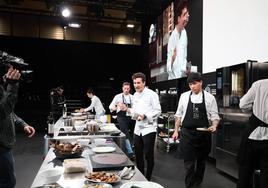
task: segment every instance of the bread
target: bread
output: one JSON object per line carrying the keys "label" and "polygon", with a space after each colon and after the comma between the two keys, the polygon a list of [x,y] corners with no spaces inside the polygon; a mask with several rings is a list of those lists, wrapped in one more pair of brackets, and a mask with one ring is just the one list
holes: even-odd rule
{"label": "bread", "polygon": [[82,172],[86,171],[86,160],[84,159],[65,159],[63,163],[63,165],[65,168],[65,173],[71,173]]}

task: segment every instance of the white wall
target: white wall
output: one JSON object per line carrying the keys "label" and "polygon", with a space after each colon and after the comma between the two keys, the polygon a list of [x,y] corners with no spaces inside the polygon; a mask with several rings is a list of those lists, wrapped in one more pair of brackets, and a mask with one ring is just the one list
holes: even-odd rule
{"label": "white wall", "polygon": [[268,0],[203,0],[203,73],[212,72],[221,67],[242,63],[249,59],[256,60],[260,62],[268,61]]}

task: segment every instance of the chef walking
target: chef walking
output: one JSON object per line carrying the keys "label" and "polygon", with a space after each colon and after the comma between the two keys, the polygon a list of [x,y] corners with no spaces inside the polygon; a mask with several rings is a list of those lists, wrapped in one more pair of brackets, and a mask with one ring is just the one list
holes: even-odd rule
{"label": "chef walking", "polygon": [[199,188],[203,180],[205,170],[206,160],[211,149],[211,133],[215,132],[217,128],[220,119],[218,113],[218,109],[216,101],[213,95],[203,90],[202,89],[202,76],[198,73],[190,73],[187,79],[190,89],[191,90],[181,94],[176,114],[175,115],[176,118],[175,129],[173,136],[172,135],[173,139],[178,139],[179,129],[181,134],[180,139],[181,144],[180,147],[180,156],[184,159],[185,175],[186,173],[185,180],[186,188]]}

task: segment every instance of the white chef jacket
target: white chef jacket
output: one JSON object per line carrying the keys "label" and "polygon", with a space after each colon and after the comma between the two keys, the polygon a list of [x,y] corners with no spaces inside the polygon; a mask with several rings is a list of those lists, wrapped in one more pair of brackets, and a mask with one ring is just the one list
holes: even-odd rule
{"label": "white chef jacket", "polygon": [[[172,79],[180,78],[184,76],[186,76],[185,71],[186,71],[187,59],[187,46],[188,42],[186,30],[184,28],[181,32],[181,33],[178,32],[176,27],[175,27],[169,39],[167,53],[167,71],[169,76],[168,77],[169,80]],[[173,63],[173,65],[171,65],[171,60],[175,47],[177,52],[176,57]]]}
{"label": "white chef jacket", "polygon": [[[218,114],[218,108],[217,103],[214,96],[211,94],[203,90],[204,91],[205,99],[205,104],[207,113],[207,117],[209,121],[220,120],[220,118]],[[187,91],[187,92],[182,93],[180,97],[175,117],[179,117],[183,119],[181,119],[182,122],[186,115],[189,99],[189,98],[191,91]],[[201,90],[198,94],[192,93],[191,98],[191,102],[194,103],[202,103],[203,99],[203,95]]]}
{"label": "white chef jacket", "polygon": [[87,112],[88,111],[92,110],[94,107],[94,109],[96,113],[96,115],[101,116],[99,115],[104,115],[105,111],[105,110],[100,100],[97,96],[94,95],[91,99],[91,105],[85,109],[83,110]]}
{"label": "white chef jacket", "polygon": [[[246,111],[253,110],[253,114],[260,120],[267,124],[268,124],[268,79],[262,79],[264,80],[259,80],[253,83],[251,87],[245,95],[240,99],[240,103],[239,106],[242,110]],[[250,134],[249,139],[256,140],[268,140],[268,128],[259,126]]]}
{"label": "white chef jacket", "polygon": [[153,91],[152,90],[145,87],[143,91],[141,93],[137,92],[133,95],[133,105],[131,109],[130,110],[130,115],[133,117],[138,114],[141,115],[145,114],[146,118],[144,120],[140,121],[136,121],[134,132],[134,134],[138,135],[138,136],[142,135],[143,136],[148,134],[152,132],[156,132],[157,126],[157,119],[158,117],[161,113],[161,108],[158,95]]}
{"label": "white chef jacket", "polygon": [[[118,103],[131,104],[132,107],[133,101],[133,95],[131,94],[126,95],[123,93],[119,93],[121,94],[117,94],[113,99],[110,105],[109,104],[109,109],[112,110]],[[119,110],[121,109],[117,108],[117,112],[121,111]]]}

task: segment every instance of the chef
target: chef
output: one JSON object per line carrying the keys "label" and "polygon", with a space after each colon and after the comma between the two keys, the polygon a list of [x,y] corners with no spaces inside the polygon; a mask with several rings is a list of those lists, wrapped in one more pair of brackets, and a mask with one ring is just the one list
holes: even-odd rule
{"label": "chef", "polygon": [[174,134],[172,135],[173,139],[177,139],[180,131],[181,144],[180,147],[180,156],[184,159],[185,175],[185,180],[186,188],[195,188],[199,187],[203,180],[205,170],[206,160],[211,149],[211,133],[216,131],[220,119],[218,113],[218,109],[216,101],[213,95],[203,90],[202,89],[202,78],[200,73],[190,73],[187,79],[187,83],[188,83],[191,90],[181,94],[176,114],[175,113],[176,120]]}
{"label": "chef", "polygon": [[130,142],[132,139],[129,132],[132,125],[134,128],[134,124],[133,124],[130,116],[126,115],[126,112],[121,110],[127,107],[131,108],[133,99],[133,95],[131,93],[130,95],[131,86],[129,82],[124,82],[122,86],[122,93],[116,95],[109,106],[109,108],[111,112],[116,111],[117,113],[117,119],[119,126],[120,130],[126,135],[125,144],[126,151],[131,160],[134,160],[135,156]]}

